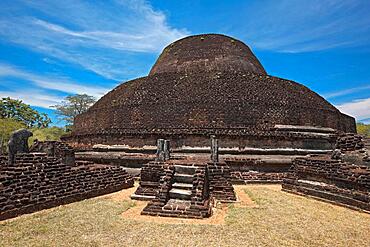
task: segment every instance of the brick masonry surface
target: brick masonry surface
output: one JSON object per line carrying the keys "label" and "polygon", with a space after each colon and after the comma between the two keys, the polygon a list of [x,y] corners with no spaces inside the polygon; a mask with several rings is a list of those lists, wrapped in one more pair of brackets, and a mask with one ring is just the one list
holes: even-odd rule
{"label": "brick masonry surface", "polygon": [[14,165],[8,167],[5,157],[0,158],[0,220],[2,220],[22,214],[36,211],[47,208],[109,193],[133,186],[134,181],[122,168],[114,166],[99,165],[88,162],[78,162],[73,166],[61,163],[59,158],[47,156],[45,153],[32,153],[28,154],[18,154]]}
{"label": "brick masonry surface", "polygon": [[284,179],[282,186],[283,190],[294,193],[316,197],[338,204],[370,212],[370,168],[366,166],[362,166],[354,165],[337,160],[333,160],[328,157],[312,157],[310,158],[300,158],[295,160],[291,171],[286,179]]}
{"label": "brick masonry surface", "polygon": [[[268,75],[258,60],[246,45],[239,41],[223,35],[204,35],[187,37],[168,46],[163,52],[153,67],[149,75],[123,83],[104,96],[86,112],[76,117],[71,135],[67,136],[65,140],[74,145],[78,144],[87,146],[98,143],[115,144],[114,136],[119,135],[127,137],[131,136],[137,142],[145,141],[142,135],[157,135],[153,139],[163,138],[170,139],[162,135],[173,134],[180,138],[184,135],[193,135],[201,133],[205,135],[218,135],[219,129],[227,136],[235,134],[248,138],[252,133],[261,132],[269,132],[277,124],[314,126],[329,127],[342,132],[356,132],[354,118],[343,114],[326,100],[308,88],[296,82]],[[143,145],[152,145],[148,142]]]}
{"label": "brick masonry surface", "polygon": [[[134,194],[144,196],[156,196],[141,212],[145,215],[190,218],[202,218],[209,217],[212,212],[212,207],[214,199],[222,201],[236,201],[236,196],[232,185],[230,181],[230,170],[226,163],[221,162],[211,163],[204,163],[188,161],[183,161],[174,163],[169,161],[165,162],[150,162],[143,167],[141,174],[141,178],[140,185]],[[170,191],[174,182],[175,167],[180,164],[182,166],[193,167],[195,171],[192,175],[192,179],[191,200],[180,202],[175,200],[171,200],[169,196]]]}
{"label": "brick masonry surface", "polygon": [[290,163],[275,165],[270,165],[263,161],[257,158],[226,158],[225,160],[226,164],[230,167],[230,181],[234,184],[260,183],[281,183],[286,176],[288,171],[291,166]]}

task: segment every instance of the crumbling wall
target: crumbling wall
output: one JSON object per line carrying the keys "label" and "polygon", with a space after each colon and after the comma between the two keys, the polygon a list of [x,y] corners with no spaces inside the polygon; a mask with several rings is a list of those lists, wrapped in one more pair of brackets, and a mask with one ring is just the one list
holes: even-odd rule
{"label": "crumbling wall", "polygon": [[153,161],[144,165],[141,170],[140,175],[140,183],[138,188],[135,193],[136,195],[147,196],[155,196],[158,194],[160,186],[160,179],[166,174],[164,173],[165,163],[163,162]]}
{"label": "crumbling wall", "polygon": [[10,165],[5,163],[4,159],[1,160],[0,173],[0,220],[14,217],[21,214],[28,213],[55,206],[81,200],[92,197],[109,193],[133,186],[134,181],[123,169],[113,166],[98,165],[88,162],[78,162],[76,167],[61,163],[59,158],[53,157],[49,157],[45,154],[39,153],[32,153],[30,154],[20,154],[16,155],[16,164]]}
{"label": "crumbling wall", "polygon": [[210,195],[216,199],[222,201],[236,201],[236,196],[233,187],[231,183],[231,178],[230,169],[228,165],[226,163],[222,162],[213,162],[207,164],[209,179],[210,186],[209,187]]}
{"label": "crumbling wall", "polygon": [[234,184],[262,183],[281,183],[286,176],[289,169],[292,164],[287,162],[280,164],[268,164],[260,159],[256,158],[225,158],[225,161],[230,168],[230,172],[231,182]]}
{"label": "crumbling wall", "polygon": [[365,166],[359,166],[343,162],[339,160],[334,160],[327,157],[312,157],[310,158],[300,158],[295,160],[292,169],[287,178],[284,179],[282,186],[283,190],[303,195],[307,195],[329,201],[338,204],[347,206],[353,208],[364,210],[370,212],[370,168]]}
{"label": "crumbling wall", "polygon": [[363,137],[360,135],[352,133],[345,133],[338,136],[336,144],[336,148],[341,150],[342,151],[353,151],[363,149],[365,146],[363,141]]}
{"label": "crumbling wall", "polygon": [[30,152],[40,152],[45,153],[48,155],[46,156],[55,157],[61,159],[61,162],[68,165],[74,165],[75,163],[75,154],[74,150],[71,146],[64,142],[58,141],[38,141],[36,140],[33,144],[30,149]]}

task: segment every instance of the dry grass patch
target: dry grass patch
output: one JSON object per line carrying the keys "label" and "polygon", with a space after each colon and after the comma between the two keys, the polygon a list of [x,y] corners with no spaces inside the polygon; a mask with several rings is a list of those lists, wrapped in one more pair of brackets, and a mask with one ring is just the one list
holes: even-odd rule
{"label": "dry grass patch", "polygon": [[125,217],[125,212],[133,209],[139,205],[126,198],[135,189],[131,189],[105,196],[66,205],[5,221],[0,223],[0,246],[370,246],[370,215],[307,198],[278,191],[279,187],[268,185],[236,186],[238,195],[244,191],[253,202],[246,205],[240,204],[229,204],[224,224],[217,225],[191,224],[181,224],[150,217],[152,221],[146,221],[133,217]]}

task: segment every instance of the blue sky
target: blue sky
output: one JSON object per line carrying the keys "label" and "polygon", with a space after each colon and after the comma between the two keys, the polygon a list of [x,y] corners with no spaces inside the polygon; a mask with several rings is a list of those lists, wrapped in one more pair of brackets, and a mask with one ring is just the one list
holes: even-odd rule
{"label": "blue sky", "polygon": [[198,0],[190,1],[174,0],[138,1],[114,0],[109,1],[53,0],[25,1],[19,0],[1,0],[0,8],[0,97],[18,98],[40,110],[49,114],[58,126],[50,106],[57,104],[67,95],[85,92],[98,98],[124,81],[146,75],[163,48],[168,44],[187,35],[203,33],[220,33],[232,36],[243,41],[250,46],[269,74],[300,82],[323,96],[342,111],[355,117],[359,121],[370,122],[370,0],[279,0],[222,1]]}

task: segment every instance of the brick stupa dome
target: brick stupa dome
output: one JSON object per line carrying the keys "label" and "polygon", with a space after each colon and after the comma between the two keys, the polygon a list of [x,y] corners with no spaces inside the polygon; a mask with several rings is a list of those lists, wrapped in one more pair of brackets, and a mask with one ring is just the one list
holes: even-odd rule
{"label": "brick stupa dome", "polygon": [[197,35],[184,38],[177,41],[169,45],[165,48],[152,68],[149,74],[150,75],[169,72],[192,72],[227,71],[236,71],[249,72],[259,74],[267,74],[261,64],[251,51],[250,48],[240,41],[230,37],[222,35],[209,34],[207,35]]}
{"label": "brick stupa dome", "polygon": [[353,118],[343,114],[323,98],[303,85],[295,82],[267,75],[263,67],[247,46],[236,39],[222,35],[209,34],[192,36],[179,40],[166,47],[153,67],[148,76],[123,83],[104,96],[85,113],[76,117],[72,134],[68,138],[76,140],[85,136],[99,136],[99,142],[108,144],[114,135],[117,139],[114,143],[124,140],[126,136],[138,136],[140,144],[145,145],[145,135],[151,135],[153,140],[159,136],[168,135],[175,135],[179,137],[190,134],[207,135],[215,133],[244,135],[259,132],[270,133],[276,124],[290,125],[327,127],[346,132],[355,132],[355,123]]}

